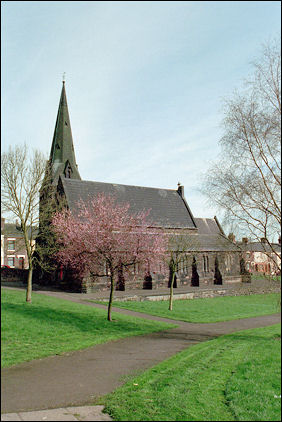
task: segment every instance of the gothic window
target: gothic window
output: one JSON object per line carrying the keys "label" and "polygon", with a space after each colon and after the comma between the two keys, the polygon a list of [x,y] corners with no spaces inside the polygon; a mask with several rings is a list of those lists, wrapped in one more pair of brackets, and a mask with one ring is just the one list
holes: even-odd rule
{"label": "gothic window", "polygon": [[134,275],[138,275],[139,272],[139,268],[138,263],[134,263],[133,267],[133,271],[132,271]]}
{"label": "gothic window", "polygon": [[107,276],[109,276],[109,267],[107,262],[105,262],[104,265],[104,274]]}
{"label": "gothic window", "polygon": [[204,272],[209,272],[209,257],[205,255],[203,255],[203,268]]}
{"label": "gothic window", "polygon": [[185,258],[185,271],[187,274],[189,266],[188,264],[189,264],[188,260],[188,256],[186,253]]}

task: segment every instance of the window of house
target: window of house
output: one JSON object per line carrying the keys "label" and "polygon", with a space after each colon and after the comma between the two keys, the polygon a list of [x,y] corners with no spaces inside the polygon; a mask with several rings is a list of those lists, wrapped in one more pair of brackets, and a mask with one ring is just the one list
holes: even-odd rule
{"label": "window of house", "polygon": [[10,250],[15,250],[15,239],[8,239],[7,242],[7,249]]}
{"label": "window of house", "polygon": [[11,267],[14,267],[15,265],[15,257],[7,257],[7,265]]}

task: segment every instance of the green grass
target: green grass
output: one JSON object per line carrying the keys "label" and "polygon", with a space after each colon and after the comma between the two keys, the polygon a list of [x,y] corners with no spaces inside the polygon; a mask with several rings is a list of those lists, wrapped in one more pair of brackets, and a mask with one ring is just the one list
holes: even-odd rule
{"label": "green grass", "polygon": [[110,414],[115,421],[281,421],[281,387],[280,383],[281,375],[281,357],[280,344],[281,324],[268,327],[242,331],[192,346],[140,375],[131,379],[123,386],[111,394],[103,397],[99,402],[106,405],[105,411]]}
{"label": "green grass", "polygon": [[265,274],[259,273],[252,273],[251,278],[251,280],[265,280],[276,281],[280,281],[281,283],[281,275],[277,276],[263,275]]}
{"label": "green grass", "polygon": [[263,294],[258,295],[232,296],[209,298],[178,300],[174,300],[172,312],[168,310],[168,301],[143,301],[139,302],[135,301],[115,301],[113,306],[140,312],[162,317],[189,322],[204,323],[208,323],[238,319],[247,318],[276,313],[280,311],[278,304],[279,294]]}
{"label": "green grass", "polygon": [[85,348],[116,339],[149,333],[166,329],[175,326],[161,322],[146,320],[113,313],[113,322],[107,321],[107,311],[84,305],[60,299],[44,296],[40,294],[32,293],[32,304],[25,303],[25,291],[15,291],[1,288],[1,299],[2,307],[1,330],[1,367],[7,367],[25,361]]}

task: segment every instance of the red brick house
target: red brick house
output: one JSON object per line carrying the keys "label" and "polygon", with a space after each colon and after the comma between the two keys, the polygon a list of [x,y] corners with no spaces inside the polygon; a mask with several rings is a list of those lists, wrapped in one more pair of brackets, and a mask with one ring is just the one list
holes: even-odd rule
{"label": "red brick house", "polygon": [[270,247],[263,237],[260,242],[254,242],[250,241],[246,238],[243,238],[241,242],[238,243],[242,250],[246,265],[246,270],[252,273],[256,273],[270,275],[274,275],[280,273],[281,263],[281,238],[279,237],[278,243],[272,243]]}
{"label": "red brick house", "polygon": [[23,234],[22,234],[20,225],[17,221],[14,223],[5,222],[5,218],[1,217],[1,267],[6,266],[11,268],[26,269],[28,268],[28,263],[27,254],[25,246]]}

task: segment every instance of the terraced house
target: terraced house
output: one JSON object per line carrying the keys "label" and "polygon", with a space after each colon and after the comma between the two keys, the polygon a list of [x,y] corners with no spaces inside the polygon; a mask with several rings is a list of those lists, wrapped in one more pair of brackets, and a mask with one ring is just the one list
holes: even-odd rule
{"label": "terraced house", "polygon": [[[191,248],[183,257],[178,269],[178,283],[190,284],[193,256],[196,260],[201,283],[209,284],[214,282],[215,259],[217,258],[224,282],[240,281],[240,248],[226,237],[217,219],[203,218],[195,218],[184,196],[184,187],[179,184],[175,190],[138,186],[82,180],[76,162],[66,95],[65,82],[63,83],[50,155],[51,182],[58,194],[65,199],[70,210],[75,210],[77,201],[81,199],[86,201],[91,197],[101,193],[114,195],[118,202],[129,202],[130,210],[134,212],[150,209],[150,218],[153,222],[154,227],[162,229],[171,234],[183,234],[189,237]],[[94,280],[89,277],[75,284],[78,291],[90,291],[94,289],[107,289],[107,274],[105,268],[105,280]],[[126,284],[126,288],[137,287],[142,288],[143,274],[138,274],[138,267],[132,270],[132,275]],[[165,276],[158,274],[152,274],[153,280],[153,288],[163,285],[168,285],[169,269],[168,267]],[[70,281],[66,275],[62,283],[67,288]]]}
{"label": "terraced house", "polygon": [[[25,246],[24,239],[19,222],[11,223],[5,221],[5,218],[1,218],[1,267],[6,266],[11,268],[26,269],[28,268],[28,263],[27,254]],[[32,243],[35,244],[35,239]]]}
{"label": "terraced house", "polygon": [[261,238],[260,243],[259,241],[253,242],[246,238],[242,238],[242,242],[238,243],[243,252],[243,256],[245,260],[246,264],[246,268],[249,272],[268,275],[279,275],[281,266],[281,238],[279,235],[278,243],[274,243],[268,244],[265,238]]}

